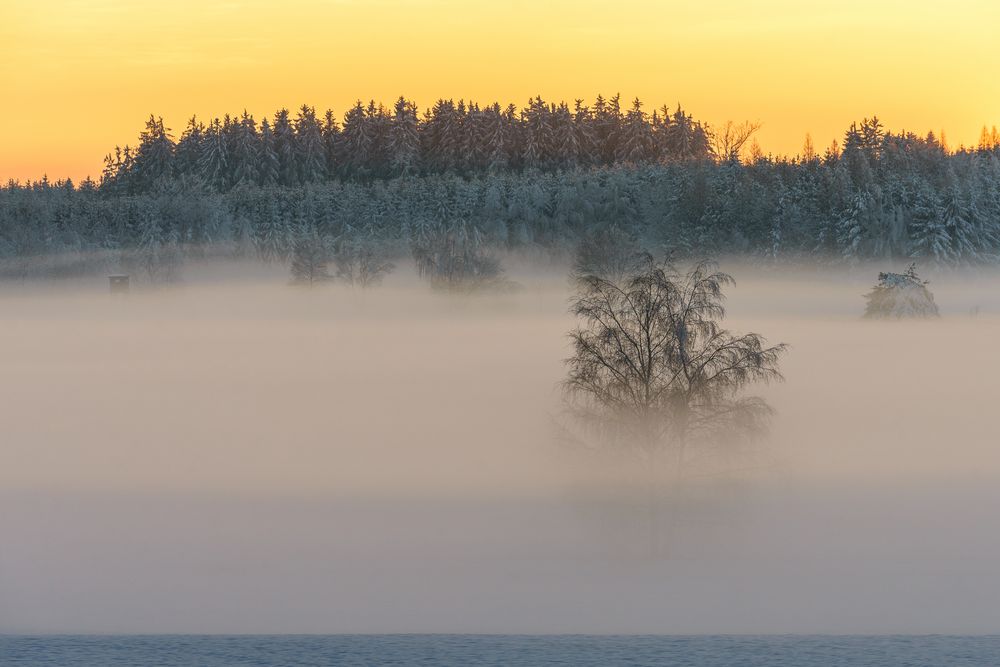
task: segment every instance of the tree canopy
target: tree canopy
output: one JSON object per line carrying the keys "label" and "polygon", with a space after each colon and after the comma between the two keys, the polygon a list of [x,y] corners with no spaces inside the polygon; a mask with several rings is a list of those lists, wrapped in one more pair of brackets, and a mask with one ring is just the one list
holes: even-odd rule
{"label": "tree canopy", "polygon": [[764,428],[771,412],[764,400],[741,393],[751,384],[783,379],[777,366],[785,345],[767,346],[762,336],[754,333],[736,335],[719,326],[725,314],[723,288],[734,281],[708,261],[699,262],[684,274],[649,255],[639,255],[631,272],[617,279],[591,274],[579,275],[572,311],[582,323],[571,333],[574,354],[567,360],[568,374],[564,386],[574,415],[604,442],[636,453],[651,466],[658,461],[682,468],[692,459],[731,437],[757,434]]}

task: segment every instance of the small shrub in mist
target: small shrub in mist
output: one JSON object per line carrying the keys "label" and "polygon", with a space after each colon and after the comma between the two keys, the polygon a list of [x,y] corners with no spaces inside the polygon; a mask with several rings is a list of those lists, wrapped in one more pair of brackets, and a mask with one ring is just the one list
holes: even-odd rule
{"label": "small shrub in mist", "polygon": [[368,237],[347,237],[338,240],[335,246],[333,258],[336,268],[337,279],[351,286],[366,288],[379,285],[395,268],[395,264],[389,261],[384,243]]}
{"label": "small shrub in mist", "polygon": [[574,346],[563,388],[570,415],[583,430],[582,439],[635,458],[648,472],[650,547],[655,552],[659,547],[659,504],[665,482],[678,485],[689,468],[718,453],[719,446],[744,442],[765,433],[772,411],[762,398],[743,395],[743,389],[755,383],[782,380],[777,363],[786,346],[767,346],[763,337],[754,333],[734,334],[719,326],[725,314],[723,288],[733,283],[731,276],[717,271],[714,264],[703,260],[685,274],[645,253],[634,257],[632,267],[616,279],[592,274],[578,274],[571,309],[581,323],[570,335]]}
{"label": "small shrub in mist", "polygon": [[481,233],[476,226],[460,219],[447,225],[427,225],[420,228],[412,244],[412,253],[420,275],[428,279],[433,288],[461,291],[473,291],[487,289],[509,289],[515,285],[506,279],[500,261],[486,249]]}
{"label": "small shrub in mist", "polygon": [[333,277],[329,271],[330,254],[325,241],[315,230],[310,230],[301,234],[295,241],[292,250],[291,269],[292,284],[296,285],[312,287],[319,283],[330,281]]}
{"label": "small shrub in mist", "polygon": [[864,317],[871,319],[932,318],[940,315],[932,294],[927,287],[928,281],[921,280],[916,272],[915,264],[911,264],[906,272],[901,274],[888,272],[879,273],[878,282],[866,296],[867,302]]}

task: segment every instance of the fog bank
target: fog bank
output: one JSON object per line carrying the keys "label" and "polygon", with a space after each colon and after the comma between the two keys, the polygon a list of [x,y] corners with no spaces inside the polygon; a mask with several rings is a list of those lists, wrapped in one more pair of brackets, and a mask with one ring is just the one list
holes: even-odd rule
{"label": "fog bank", "polygon": [[630,464],[584,457],[553,441],[571,318],[566,312],[569,285],[558,267],[543,275],[513,269],[519,293],[459,297],[432,293],[403,269],[378,290],[292,289],[280,271],[191,267],[182,286],[112,297],[101,282],[0,287],[0,436],[0,632],[862,632],[996,632],[1000,618],[1000,582],[993,572],[1000,550],[992,519],[1000,507],[1000,437],[993,414],[1000,364],[1000,279],[955,273],[930,276],[943,317],[936,321],[873,323],[859,319],[875,271],[763,271],[724,263],[739,281],[730,296],[728,326],[792,345],[781,366],[787,382],[759,389],[777,411],[771,437],[752,464],[710,479],[692,480],[669,558],[650,558],[643,548],[640,509],[633,501]]}

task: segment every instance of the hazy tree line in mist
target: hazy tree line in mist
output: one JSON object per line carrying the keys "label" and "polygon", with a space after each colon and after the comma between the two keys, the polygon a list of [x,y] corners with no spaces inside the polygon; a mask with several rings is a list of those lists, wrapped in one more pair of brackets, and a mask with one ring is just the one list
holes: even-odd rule
{"label": "hazy tree line in mist", "polygon": [[319,238],[329,250],[363,257],[410,252],[432,279],[490,270],[492,250],[540,248],[552,252],[572,251],[588,239],[603,238],[684,256],[738,253],[772,259],[817,256],[849,259],[917,257],[948,264],[996,260],[1000,251],[1000,135],[985,131],[977,147],[950,151],[935,136],[885,132],[876,118],[851,125],[841,141],[819,154],[808,141],[796,158],[775,158],[745,146],[755,126],[748,124],[711,128],[678,109],[646,113],[638,101],[623,111],[617,97],[587,105],[548,104],[536,97],[523,110],[441,101],[423,115],[402,97],[390,111],[374,104],[354,106],[339,123],[330,111],[321,118],[305,106],[294,117],[285,110],[258,124],[249,114],[202,124],[193,118],[177,141],[159,118],[151,117],[135,148],[115,149],[100,181],[11,183],[0,189],[0,257],[25,263],[43,254],[139,251],[151,274],[213,244],[267,260],[288,261],[304,238]]}

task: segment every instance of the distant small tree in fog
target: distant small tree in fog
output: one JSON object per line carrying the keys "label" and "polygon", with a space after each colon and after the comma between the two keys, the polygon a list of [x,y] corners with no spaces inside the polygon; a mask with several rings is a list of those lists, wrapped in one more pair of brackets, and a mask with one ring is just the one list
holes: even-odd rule
{"label": "distant small tree in fog", "polygon": [[420,275],[429,278],[432,287],[456,290],[470,290],[508,287],[513,284],[504,278],[502,267],[498,259],[486,250],[480,231],[476,226],[460,219],[447,225],[431,225],[421,228],[412,244],[412,252]]}
{"label": "distant small tree in fog", "polygon": [[587,273],[576,277],[577,291],[571,310],[583,322],[571,334],[574,354],[567,360],[568,374],[564,387],[571,413],[603,442],[636,455],[649,470],[652,484],[658,483],[660,472],[670,470],[679,480],[688,462],[734,436],[749,436],[765,430],[772,411],[763,399],[741,394],[752,383],[782,380],[777,364],[785,345],[767,346],[763,337],[754,333],[736,335],[722,328],[724,287],[733,283],[731,276],[717,271],[714,263],[703,261],[684,274],[648,255],[638,255],[631,271],[616,280]]}
{"label": "distant small tree in fog", "polygon": [[718,160],[735,162],[739,161],[741,151],[748,141],[761,127],[761,123],[746,121],[737,125],[732,121],[727,121],[727,123],[711,132],[713,151]]}
{"label": "distant small tree in fog", "polygon": [[301,235],[294,241],[291,264],[292,283],[296,285],[303,285],[311,287],[318,283],[332,280],[328,267],[330,259],[326,243],[314,229]]}
{"label": "distant small tree in fog", "polygon": [[395,264],[389,261],[383,245],[379,243],[377,239],[365,238],[343,238],[336,243],[333,257],[336,268],[336,277],[347,284],[364,288],[372,287],[381,284],[382,280],[395,269]]}

